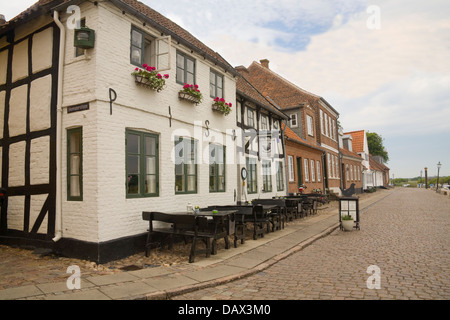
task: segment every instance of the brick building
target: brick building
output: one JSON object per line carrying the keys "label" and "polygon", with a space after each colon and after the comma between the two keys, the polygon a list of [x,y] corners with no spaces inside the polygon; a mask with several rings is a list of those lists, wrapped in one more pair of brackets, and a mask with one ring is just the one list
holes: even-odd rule
{"label": "brick building", "polygon": [[[327,189],[337,194],[340,194],[341,180],[341,169],[339,153],[338,129],[337,122],[339,114],[324,98],[306,91],[287,80],[269,69],[269,61],[265,59],[259,62],[253,62],[246,70],[248,75],[248,79],[252,84],[265,97],[279,107],[283,112],[289,116],[288,126],[293,132],[298,137],[309,145],[322,150],[325,154],[324,159],[321,163],[321,182],[323,182],[322,188]],[[302,163],[305,178],[309,175],[306,174],[307,166],[303,158]],[[294,167],[298,161],[294,158]]]}

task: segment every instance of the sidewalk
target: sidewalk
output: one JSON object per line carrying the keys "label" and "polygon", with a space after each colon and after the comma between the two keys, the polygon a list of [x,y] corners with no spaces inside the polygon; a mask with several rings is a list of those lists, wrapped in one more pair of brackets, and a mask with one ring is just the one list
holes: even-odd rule
{"label": "sidewalk", "polygon": [[[182,294],[204,288],[218,285],[243,278],[262,271],[281,260],[309,245],[313,242],[331,233],[339,227],[337,208],[325,208],[316,215],[296,220],[287,224],[284,229],[268,234],[257,240],[246,239],[245,244],[239,244],[237,248],[232,247],[228,250],[219,250],[217,255],[206,258],[199,256],[195,258],[197,262],[181,267],[157,267],[108,275],[85,276],[81,275],[81,290],[68,290],[66,282],[29,285],[0,290],[0,300],[32,299],[49,300],[130,300],[138,299],[163,300]],[[392,194],[393,190],[380,190],[375,193],[362,196],[360,200],[361,228],[364,228],[364,209]]]}

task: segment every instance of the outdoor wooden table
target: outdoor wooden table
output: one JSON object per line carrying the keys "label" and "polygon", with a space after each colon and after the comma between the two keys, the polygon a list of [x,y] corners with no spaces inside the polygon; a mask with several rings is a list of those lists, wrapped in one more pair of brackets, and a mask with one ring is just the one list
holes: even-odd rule
{"label": "outdoor wooden table", "polygon": [[[166,235],[169,240],[169,249],[173,245],[173,236],[192,236],[193,238],[189,262],[193,262],[195,253],[196,241],[198,239],[205,241],[206,247],[206,254],[208,258],[210,254],[217,254],[217,239],[224,237],[226,249],[229,249],[229,244],[228,235],[231,229],[234,233],[234,228],[227,228],[229,222],[231,223],[232,217],[236,212],[236,210],[221,210],[215,213],[211,210],[202,210],[198,213],[178,212],[142,212],[143,220],[149,221],[149,231],[146,244],[146,255],[148,256],[153,237],[156,234]],[[171,225],[168,227],[154,227],[152,222],[160,222]],[[209,239],[213,239],[211,247]]]}
{"label": "outdoor wooden table", "polygon": [[277,230],[276,229],[280,230],[284,228],[284,223],[286,215],[286,205],[284,199],[255,199],[251,202],[256,205],[262,205],[264,211],[268,213],[271,218],[272,230],[273,231]]}

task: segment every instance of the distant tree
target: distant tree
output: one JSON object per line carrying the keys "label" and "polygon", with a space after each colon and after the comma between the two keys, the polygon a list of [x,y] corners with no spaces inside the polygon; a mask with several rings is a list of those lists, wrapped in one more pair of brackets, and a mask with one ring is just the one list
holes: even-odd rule
{"label": "distant tree", "polygon": [[369,151],[372,156],[381,156],[385,162],[389,162],[389,156],[387,151],[383,144],[383,140],[382,136],[376,133],[367,132],[367,139],[368,143]]}

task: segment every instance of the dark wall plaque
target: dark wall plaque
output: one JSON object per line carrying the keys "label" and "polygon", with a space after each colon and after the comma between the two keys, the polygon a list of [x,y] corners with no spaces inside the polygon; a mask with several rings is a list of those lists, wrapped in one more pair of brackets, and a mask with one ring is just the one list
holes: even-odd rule
{"label": "dark wall plaque", "polygon": [[82,111],[89,110],[89,103],[83,103],[85,104],[81,104],[73,106],[69,106],[67,109],[67,113],[72,113]]}

